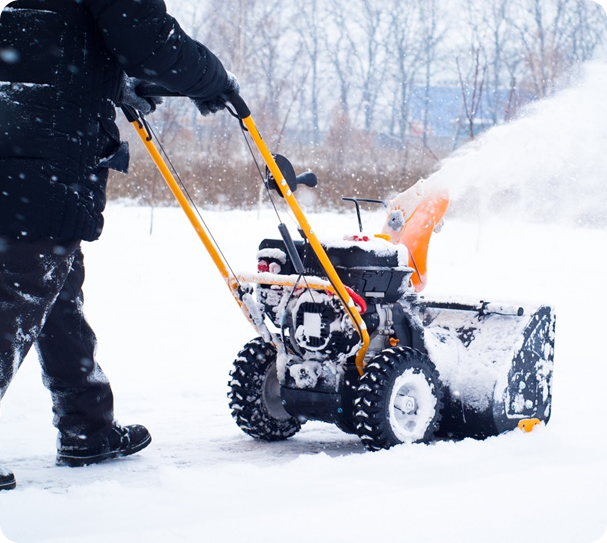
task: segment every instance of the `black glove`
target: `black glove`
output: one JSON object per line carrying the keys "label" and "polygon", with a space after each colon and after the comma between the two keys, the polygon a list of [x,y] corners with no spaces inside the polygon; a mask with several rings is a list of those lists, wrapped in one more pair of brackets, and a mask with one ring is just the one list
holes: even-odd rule
{"label": "black glove", "polygon": [[123,79],[119,101],[121,105],[132,107],[144,115],[148,114],[155,111],[157,105],[162,104],[162,98],[158,97],[141,97],[137,92],[137,88],[141,85],[147,84],[147,82],[143,80],[135,78],[131,78],[125,75]]}
{"label": "black glove", "polygon": [[[206,116],[217,113],[218,111],[223,110],[226,106],[225,102],[219,96],[210,100],[205,100],[194,98],[192,100],[198,109],[201,115]],[[226,85],[221,94],[227,94],[231,92],[236,92],[237,94],[240,90],[240,86],[236,77],[233,73],[226,71],[228,77]]]}

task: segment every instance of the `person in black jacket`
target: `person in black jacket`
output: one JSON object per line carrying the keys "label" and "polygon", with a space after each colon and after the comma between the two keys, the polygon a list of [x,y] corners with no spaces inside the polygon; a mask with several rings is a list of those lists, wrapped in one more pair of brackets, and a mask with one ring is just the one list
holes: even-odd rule
{"label": "person in black jacket", "polygon": [[[84,271],[81,242],[97,240],[102,230],[108,167],[125,171],[128,161],[128,147],[121,142],[115,123],[115,107],[123,100],[133,103],[132,85],[124,85],[125,75],[150,82],[192,98],[203,115],[222,109],[221,93],[238,90],[238,83],[209,49],[189,37],[168,13],[163,0],[17,0],[4,9],[0,17],[0,400],[31,346],[36,345],[43,372],[43,380],[52,395],[55,427],[59,430],[57,464],[79,466],[138,452],[151,442],[150,434],[142,425],[121,426],[114,421],[112,390],[95,357],[96,338],[82,312]],[[15,478],[10,470],[0,467],[0,489],[15,488]]]}

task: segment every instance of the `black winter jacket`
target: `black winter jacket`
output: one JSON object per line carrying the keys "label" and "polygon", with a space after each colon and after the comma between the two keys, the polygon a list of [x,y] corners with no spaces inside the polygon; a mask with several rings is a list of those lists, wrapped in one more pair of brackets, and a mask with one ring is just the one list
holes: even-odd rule
{"label": "black winter jacket", "polygon": [[123,166],[125,149],[120,143],[113,106],[118,102],[123,73],[160,84],[168,89],[205,100],[216,98],[226,87],[227,75],[219,60],[207,49],[187,36],[166,10],[163,0],[19,0],[9,4],[0,14],[0,234],[29,239],[46,238],[94,240],[100,236],[103,222],[107,168]]}

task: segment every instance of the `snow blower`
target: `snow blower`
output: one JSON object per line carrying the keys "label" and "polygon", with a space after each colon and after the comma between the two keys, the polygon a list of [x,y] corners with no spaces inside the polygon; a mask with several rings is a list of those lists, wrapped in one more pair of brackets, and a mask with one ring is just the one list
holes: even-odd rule
{"label": "snow blower", "polygon": [[[227,109],[238,119],[245,137],[252,139],[266,166],[264,181],[269,195],[274,190],[284,199],[298,223],[300,239],[294,240],[285,223],[278,224],[279,237],[260,241],[255,273],[234,274],[219,250],[194,205],[153,144],[151,130],[141,115],[129,108],[123,108],[230,289],[233,296],[258,335],[244,346],[235,359],[229,386],[230,405],[235,422],[248,436],[267,441],[283,440],[296,434],[308,419],[332,423],[347,433],[357,434],[368,449],[377,450],[403,443],[426,442],[436,438],[488,437],[518,428],[528,431],[550,418],[555,328],[555,316],[551,307],[508,306],[486,301],[472,303],[433,301],[420,295],[427,282],[426,259],[431,233],[440,225],[449,202],[446,192],[428,191],[421,182],[387,204],[388,214],[382,233],[372,236],[357,234],[336,242],[321,242],[307,220],[294,195],[298,185],[316,186],[316,177],[309,171],[297,177],[289,160],[268,150],[240,94],[226,96]],[[169,95],[157,89],[148,90],[148,95]],[[347,198],[355,202],[360,226],[359,198]]]}

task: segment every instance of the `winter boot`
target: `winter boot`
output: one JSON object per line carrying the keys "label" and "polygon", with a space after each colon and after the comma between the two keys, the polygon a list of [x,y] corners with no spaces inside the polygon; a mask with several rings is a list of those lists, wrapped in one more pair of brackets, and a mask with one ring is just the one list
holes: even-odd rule
{"label": "winter boot", "polygon": [[0,490],[8,490],[16,488],[16,481],[12,471],[1,466],[0,467]]}
{"label": "winter boot", "polygon": [[139,452],[150,444],[151,436],[146,428],[140,425],[132,425],[123,427],[115,423],[110,430],[98,438],[83,438],[79,436],[71,437],[60,433],[58,452],[56,460],[57,465],[75,467],[98,463],[106,460],[130,455]]}

